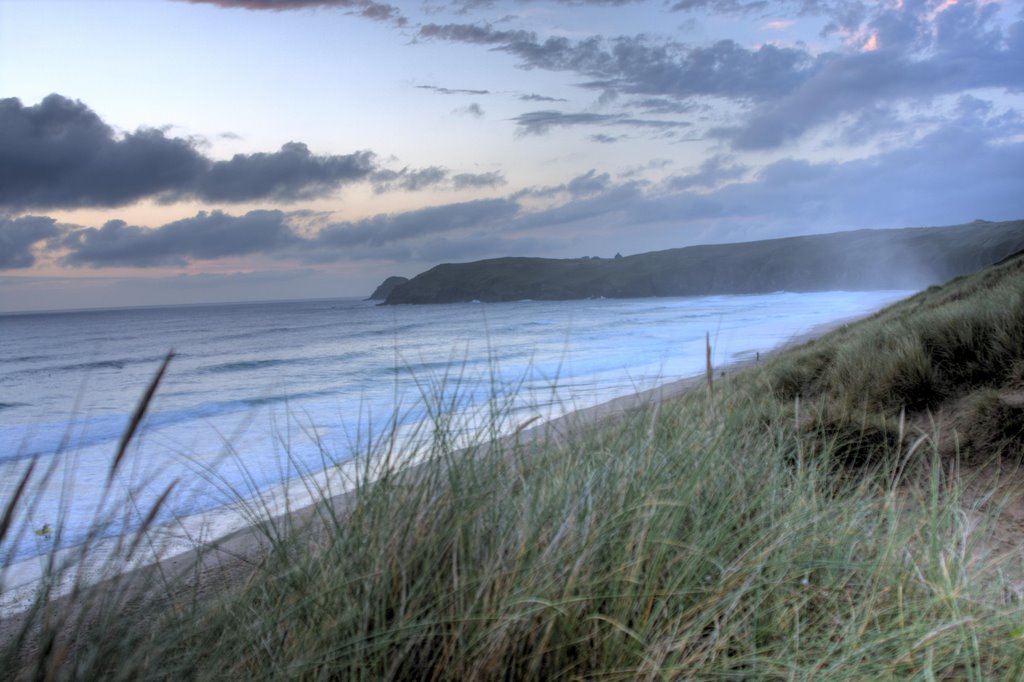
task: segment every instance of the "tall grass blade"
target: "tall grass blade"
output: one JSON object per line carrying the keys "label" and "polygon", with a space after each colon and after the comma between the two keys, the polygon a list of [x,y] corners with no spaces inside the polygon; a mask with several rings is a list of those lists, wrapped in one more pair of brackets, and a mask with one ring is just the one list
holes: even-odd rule
{"label": "tall grass blade", "polygon": [[5,539],[10,528],[19,502],[25,490],[37,464],[37,460],[33,459],[30,463],[15,489],[14,493],[6,506],[2,519],[0,519],[0,543]]}
{"label": "tall grass blade", "polygon": [[174,351],[169,351],[163,360],[158,370],[150,382],[131,417],[128,425],[121,437],[116,453],[111,463],[108,474],[107,485],[111,483],[127,451],[128,447],[144,418],[171,360],[174,356]]}

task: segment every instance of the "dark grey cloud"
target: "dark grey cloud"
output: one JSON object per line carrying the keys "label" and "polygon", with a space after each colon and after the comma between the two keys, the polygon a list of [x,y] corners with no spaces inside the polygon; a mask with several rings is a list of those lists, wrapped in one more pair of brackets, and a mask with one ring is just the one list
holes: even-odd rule
{"label": "dark grey cloud", "polygon": [[485,114],[485,113],[481,106],[477,103],[472,103],[466,106],[457,109],[452,113],[471,116],[475,118],[482,118]]}
{"label": "dark grey cloud", "polygon": [[[181,265],[192,261],[251,255],[315,262],[374,259],[429,260],[506,255],[513,253],[574,254],[574,249],[621,250],[624,239],[635,248],[659,248],[711,241],[730,241],[856,228],[949,224],[981,218],[1000,220],[1024,216],[1024,142],[1020,138],[1022,117],[974,97],[962,97],[956,117],[904,147],[853,160],[816,162],[785,158],[755,172],[727,156],[712,157],[695,172],[655,185],[634,181],[617,182],[594,169],[561,185],[519,191],[509,197],[457,203],[327,225],[317,232],[302,222],[309,216],[259,210],[239,216],[206,212],[150,230],[113,220],[101,228],[83,228],[58,224],[51,218],[33,216],[0,222],[5,268],[28,267],[33,253],[42,251],[70,266],[134,266]],[[533,211],[524,211],[518,200],[526,196],[563,199],[556,206]]]}
{"label": "dark grey cloud", "polygon": [[226,161],[213,161],[201,153],[192,140],[168,137],[159,129],[142,129],[120,136],[84,104],[52,93],[35,106],[23,106],[18,98],[0,99],[0,207],[16,210],[36,208],[116,207],[152,197],[166,202],[193,198],[215,202],[267,200],[289,202],[331,194],[343,185],[368,179],[375,169],[374,154],[365,151],[344,155],[315,155],[301,142],[290,142],[274,153],[239,154]]}
{"label": "dark grey cloud", "polygon": [[414,86],[418,89],[428,90],[438,94],[449,95],[487,95],[491,92],[487,90],[461,89],[454,89],[436,86],[424,85]]}
{"label": "dark grey cloud", "polygon": [[675,100],[664,97],[655,97],[653,98],[647,98],[637,99],[630,102],[630,106],[638,109],[646,113],[668,115],[674,114],[676,115],[693,113],[702,107],[694,103]]}
{"label": "dark grey cloud", "polygon": [[[554,0],[556,3],[571,6],[619,6],[643,2],[645,0]],[[470,10],[480,8],[493,7],[497,2],[497,0],[454,0],[449,4],[459,13],[466,13]],[[527,4],[535,0],[517,0],[522,4]]]}
{"label": "dark grey cloud", "polygon": [[618,116],[609,114],[585,113],[572,113],[568,114],[553,110],[546,110],[523,113],[513,119],[519,127],[521,134],[528,134],[541,135],[547,133],[554,127],[562,127],[578,125],[608,124],[617,120]]}
{"label": "dark grey cloud", "polygon": [[58,236],[63,230],[53,218],[38,216],[26,216],[15,218],[0,215],[0,270],[28,268],[34,265],[36,261],[33,249],[38,243]]}
{"label": "dark grey cloud", "polygon": [[[999,4],[962,0],[937,12],[935,2],[866,3],[855,0],[795,0],[771,4],[738,0],[694,0],[675,4],[677,10],[711,10],[719,13],[754,12],[828,16],[830,31],[842,29],[852,35],[873,36],[877,51],[860,51],[856,45],[842,51],[813,55],[804,47],[778,47],[766,44],[752,50],[728,39],[700,47],[649,36],[593,37],[575,41],[562,37],[540,38],[532,31],[499,29],[490,25],[466,23],[421,25],[417,37],[481,45],[514,55],[522,68],[569,72],[586,77],[578,86],[601,91],[603,101],[618,95],[634,95],[627,105],[639,111],[657,114],[686,114],[705,97],[729,98],[745,108],[738,123],[711,131],[743,150],[767,149],[786,144],[825,124],[846,118],[894,113],[894,105],[903,103],[928,104],[938,97],[989,87],[1017,93],[1024,88],[1024,19],[1006,27],[999,24]],[[556,125],[571,125],[574,119],[546,120],[534,111],[518,122],[522,133],[541,133]],[[867,128],[847,130],[846,139],[866,141]],[[576,122],[599,122],[577,117]]]}
{"label": "dark grey cloud", "polygon": [[4,246],[0,269],[28,268],[34,263],[32,248],[37,245],[66,267],[182,267],[191,262],[245,256],[284,258],[312,263],[383,257],[416,248],[424,240],[456,240],[471,233],[497,235],[519,211],[518,203],[510,199],[489,199],[435,206],[397,214],[379,215],[359,221],[329,223],[317,232],[302,226],[306,213],[259,210],[236,216],[219,211],[201,212],[192,217],[151,228],[130,225],[120,220],[111,220],[99,228],[57,224],[53,218],[36,216],[0,220],[0,246]]}
{"label": "dark grey cloud", "polygon": [[598,134],[591,135],[589,139],[594,142],[604,144],[611,144],[616,142],[621,138],[618,136],[612,136],[600,133]]}
{"label": "dark grey cloud", "polygon": [[532,93],[530,94],[524,94],[519,96],[518,99],[522,101],[535,102],[566,102],[566,99],[547,96]]}
{"label": "dark grey cloud", "polygon": [[524,68],[574,72],[591,78],[586,87],[621,93],[682,98],[706,95],[733,97],[768,97],[791,91],[804,80],[815,62],[804,50],[765,45],[750,51],[732,40],[723,40],[706,47],[696,47],[670,41],[659,41],[647,36],[625,36],[607,40],[595,36],[574,42],[562,36],[540,40],[534,32],[519,30],[500,30],[482,24],[425,24],[417,31],[420,38],[484,45],[512,54],[518,58]]}
{"label": "dark grey cloud", "polygon": [[880,33],[890,44],[896,37],[909,38],[925,26],[924,15],[934,9],[934,3],[915,1],[896,3],[869,2],[865,0],[769,0],[680,0],[672,5],[671,9],[678,12],[753,15],[767,18],[820,16],[828,20],[822,32],[824,37],[840,31],[855,33],[869,26]]}
{"label": "dark grey cloud", "polygon": [[281,11],[319,8],[326,9],[341,9],[368,19],[393,23],[400,26],[406,25],[407,21],[398,8],[390,4],[377,2],[370,0],[184,0],[196,4],[209,4],[224,8],[236,8],[240,9]]}
{"label": "dark grey cloud", "polygon": [[691,127],[693,124],[688,121],[674,121],[650,119],[645,119],[623,116],[614,123],[617,125],[623,125],[641,128],[649,128],[666,131],[674,129]]}
{"label": "dark grey cloud", "polygon": [[525,197],[540,198],[548,198],[556,196],[566,191],[565,183],[557,185],[539,186],[533,186],[520,189],[513,193],[510,198],[514,200],[518,200]]}
{"label": "dark grey cloud", "polygon": [[671,11],[699,13],[754,15],[765,17],[824,16],[830,19],[828,31],[855,29],[867,17],[870,5],[881,5],[881,3],[870,3],[862,0],[679,0],[671,6]]}
{"label": "dark grey cloud", "polygon": [[399,171],[383,170],[375,172],[372,177],[372,181],[375,193],[382,193],[395,190],[412,191],[418,191],[439,185],[448,179],[449,173],[447,169],[436,166],[421,169],[411,169],[405,168]]}
{"label": "dark grey cloud", "polygon": [[193,260],[209,260],[227,257],[279,252],[283,249],[301,244],[302,240],[287,223],[287,215],[281,212],[260,210],[236,217],[219,211],[205,212],[155,228],[131,226],[120,220],[109,221],[100,228],[81,228],[68,232],[62,239],[59,246],[69,251],[61,260],[64,265],[97,267],[120,266],[147,267],[165,265],[182,266]]}
{"label": "dark grey cloud", "polygon": [[0,205],[12,208],[67,208],[81,206],[116,206],[131,203],[141,198],[189,185],[206,171],[209,162],[187,140],[168,138],[158,129],[142,129],[118,139],[113,130],[83,103],[52,94],[35,106],[24,107],[17,98],[0,99]]}
{"label": "dark grey cloud", "polygon": [[665,130],[690,126],[690,122],[632,118],[623,114],[603,114],[587,112],[575,113],[565,113],[553,110],[543,110],[541,111],[527,112],[511,119],[519,126],[518,133],[522,135],[542,135],[548,133],[552,128],[585,125],[616,125]]}
{"label": "dark grey cloud", "polygon": [[763,12],[774,4],[778,7],[784,6],[786,2],[777,0],[773,3],[769,3],[768,0],[680,0],[671,6],[671,11],[711,11],[718,14],[743,14]]}
{"label": "dark grey cloud", "polygon": [[459,173],[453,174],[446,168],[435,166],[422,169],[383,170],[374,173],[372,180],[375,192],[380,193],[397,190],[408,191],[418,191],[430,188],[444,187],[458,190],[472,188],[489,188],[505,184],[505,178],[499,171],[478,174],[468,173]]}
{"label": "dark grey cloud", "polygon": [[455,189],[484,188],[488,188],[500,186],[506,184],[506,180],[503,174],[498,171],[477,174],[467,173],[456,174],[452,176],[452,184]]}
{"label": "dark grey cloud", "polygon": [[511,44],[517,42],[536,42],[536,34],[528,31],[518,30],[495,30],[489,25],[465,24],[437,24],[429,23],[420,27],[418,31],[418,37],[426,39],[438,39],[456,42],[490,45]]}
{"label": "dark grey cloud", "polygon": [[[778,147],[844,115],[874,117],[876,123],[883,123],[882,114],[890,115],[885,131],[900,126],[891,104],[906,101],[928,102],[937,97],[984,88],[998,88],[1018,93],[1024,86],[1024,20],[1003,29],[993,22],[998,7],[964,0],[941,11],[933,22],[924,15],[932,9],[920,3],[904,3],[901,9],[886,9],[865,22],[866,31],[877,37],[879,50],[830,56],[797,88],[755,110],[743,124],[714,131],[732,142],[737,149],[754,150]],[[867,129],[848,133],[850,140],[864,140]]]}
{"label": "dark grey cloud", "polygon": [[731,40],[720,40],[708,46],[694,47],[672,42],[655,43],[643,36],[616,38],[610,51],[613,67],[596,69],[586,75],[605,76],[606,80],[595,82],[592,87],[610,88],[629,94],[664,96],[683,98],[708,95],[732,98],[772,98],[791,91],[800,85],[814,69],[815,61],[805,50],[766,45],[750,50]]}
{"label": "dark grey cloud", "polygon": [[209,202],[238,202],[262,199],[285,202],[291,202],[324,196],[333,192],[343,185],[363,180],[371,176],[375,166],[373,153],[364,151],[346,155],[317,156],[313,154],[303,142],[288,142],[276,153],[237,154],[231,160],[211,162],[205,172],[197,176],[191,185],[169,193],[168,201],[192,196]]}
{"label": "dark grey cloud", "polygon": [[[716,130],[716,134],[730,140],[737,149],[754,150],[774,148],[801,137],[805,133],[846,113],[861,115],[870,110],[882,111],[881,103],[917,98],[926,99],[982,87],[992,78],[975,79],[971,84],[957,76],[962,76],[936,60],[924,62],[892,58],[888,53],[872,52],[836,60],[798,91],[755,114],[740,126]],[[1024,86],[1024,69],[1017,78],[1021,80],[1019,87]]]}

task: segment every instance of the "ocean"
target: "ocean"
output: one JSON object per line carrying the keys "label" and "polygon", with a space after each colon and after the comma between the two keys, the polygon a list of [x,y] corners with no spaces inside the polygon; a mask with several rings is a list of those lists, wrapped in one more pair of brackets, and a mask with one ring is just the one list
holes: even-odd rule
{"label": "ocean", "polygon": [[[374,441],[394,429],[402,439],[429,432],[439,404],[464,432],[491,427],[490,413],[501,412],[500,430],[508,431],[535,417],[545,419],[704,371],[705,333],[710,334],[716,366],[772,348],[820,324],[872,312],[911,292],[878,291],[546,302],[388,306],[352,299],[210,305],[0,315],[0,507],[5,510],[25,469],[35,461],[35,472],[17,511],[12,532],[0,547],[3,566],[50,551],[57,538],[34,530],[61,526],[60,545],[72,548],[91,536],[112,537],[129,534],[172,481],[178,483],[156,522],[163,523],[217,509],[367,453]],[[166,354],[175,353],[139,433],[112,482],[107,480],[114,451],[136,405]]]}

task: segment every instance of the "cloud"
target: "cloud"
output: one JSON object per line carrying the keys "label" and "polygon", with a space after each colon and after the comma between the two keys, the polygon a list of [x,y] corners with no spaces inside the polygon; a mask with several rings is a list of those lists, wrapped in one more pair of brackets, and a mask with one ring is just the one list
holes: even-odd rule
{"label": "cloud", "polygon": [[133,227],[120,220],[111,220],[99,228],[81,228],[68,232],[59,244],[69,252],[60,260],[63,265],[97,267],[120,266],[147,267],[165,265],[182,266],[193,260],[206,260],[263,253],[276,253],[288,247],[298,245],[303,241],[289,226],[283,212],[262,210],[234,216],[217,211],[211,213],[201,212],[194,217],[172,222],[157,228]]}
{"label": "cloud", "polygon": [[[573,234],[594,244],[603,242],[617,249],[624,239],[653,248],[712,242],[740,241],[853,229],[965,223],[978,218],[1006,220],[1024,216],[1024,140],[1020,135],[1022,117],[1011,113],[1000,113],[973,98],[961,102],[961,115],[906,146],[858,159],[814,162],[803,159],[783,159],[755,172],[726,155],[710,158],[695,172],[646,189],[639,183],[608,183],[594,193],[572,199],[554,207],[519,215],[508,227],[508,232],[560,229],[562,239],[570,240]],[[521,191],[520,196],[554,196],[566,186]]]}
{"label": "cloud", "polygon": [[212,162],[204,173],[200,174],[190,186],[186,186],[177,192],[170,192],[166,200],[175,200],[192,196],[209,202],[239,202],[261,199],[284,202],[291,202],[328,195],[343,185],[362,180],[370,176],[374,168],[374,155],[370,152],[359,152],[347,155],[315,156],[304,143],[289,142],[273,153],[236,154],[231,160]]}
{"label": "cloud", "polygon": [[[566,183],[544,186],[535,186],[519,190],[512,195],[513,200],[524,197],[543,198],[550,198],[565,194],[573,200],[605,192],[613,188],[609,173],[598,173],[594,168],[585,173],[574,177]],[[636,185],[630,182],[618,185],[618,187],[627,186],[632,187]]]}
{"label": "cloud", "polygon": [[730,40],[722,40],[705,47],[694,47],[671,41],[659,41],[644,35],[624,36],[609,40],[593,37],[574,42],[564,37],[552,37],[541,41],[534,32],[519,30],[497,30],[488,25],[472,24],[424,24],[417,33],[420,38],[491,46],[517,56],[524,68],[574,72],[596,80],[586,83],[587,87],[628,94],[663,96],[683,98],[705,95],[732,97],[768,97],[791,91],[805,79],[815,62],[805,50],[765,45],[751,51]]}
{"label": "cloud", "polygon": [[[1018,92],[1024,85],[1024,21],[1020,21],[1004,30],[994,24],[995,6],[964,0],[947,7],[932,17],[929,5],[905,2],[900,9],[889,9],[875,15],[866,24],[879,49],[849,54],[834,54],[820,60],[822,65],[794,90],[759,108],[741,125],[718,129],[715,134],[730,140],[736,149],[755,150],[775,148],[799,138],[807,132],[846,115],[863,116],[872,112],[892,112],[891,104],[905,101],[928,102],[937,97],[983,88],[997,88]],[[864,140],[863,134],[854,138]]]}
{"label": "cloud", "polygon": [[[516,232],[534,230],[551,233],[554,227],[568,228],[584,234],[610,228],[631,231],[637,226],[622,221],[630,207],[646,204],[647,200],[638,182],[628,182],[612,185],[597,177],[597,182],[592,182],[589,188],[595,192],[586,192],[581,196],[559,205],[539,211],[522,214],[508,228]],[[581,176],[585,179],[579,184],[580,190],[587,187],[586,176]]]}
{"label": "cloud", "polygon": [[549,110],[524,113],[512,119],[520,127],[520,134],[529,135],[527,134],[539,135],[546,134],[553,127],[561,127],[579,125],[607,124],[616,121],[618,116],[609,114],[583,113],[566,114],[558,111]]}
{"label": "cloud", "polygon": [[715,155],[704,160],[697,172],[686,175],[672,177],[667,180],[666,185],[674,190],[679,190],[697,188],[710,188],[727,181],[739,179],[750,169],[746,166],[737,163],[733,157],[725,155]]}
{"label": "cloud", "polygon": [[375,172],[372,177],[372,181],[375,193],[382,193],[395,190],[418,191],[435,186],[446,181],[450,172],[444,168],[435,166],[422,169],[412,170],[405,168],[399,171],[385,170]]}
{"label": "cloud", "polygon": [[674,164],[673,160],[665,158],[656,158],[648,161],[646,163],[628,168],[619,173],[619,177],[624,178],[631,178],[636,177],[649,170],[660,171]]}
{"label": "cloud", "polygon": [[553,110],[544,110],[524,113],[512,119],[519,127],[518,134],[523,135],[542,135],[548,133],[553,127],[565,127],[583,125],[620,125],[665,130],[690,126],[690,122],[632,118],[622,114],[574,113],[564,113]]}
{"label": "cloud", "polygon": [[573,178],[566,186],[567,191],[574,197],[581,197],[596,194],[604,191],[610,186],[610,177],[608,173],[597,174],[596,170],[592,169],[584,174]]}
{"label": "cloud", "polygon": [[[787,157],[755,170],[729,154],[714,155],[688,174],[673,176],[658,184],[613,178],[596,168],[558,185],[519,190],[506,197],[454,203],[346,222],[312,221],[298,212],[256,211],[237,216],[220,212],[204,213],[152,229],[111,221],[97,229],[58,224],[53,218],[36,216],[0,219],[0,268],[30,268],[41,253],[69,267],[180,266],[196,261],[255,256],[328,264],[356,259],[485,257],[525,251],[549,254],[621,250],[623,239],[638,248],[753,239],[866,227],[951,224],[981,218],[1001,220],[1024,216],[1024,136],[1024,118],[1001,102],[962,95],[946,118],[931,121],[929,131],[907,139],[902,146],[853,159],[821,161]],[[439,166],[416,170],[391,171],[389,183],[473,189],[503,185],[501,173],[453,173]],[[543,199],[537,209],[527,198]]]}
{"label": "cloud", "polygon": [[448,169],[436,166],[416,170],[404,169],[397,171],[387,170],[375,172],[372,180],[375,192],[380,193],[394,190],[415,191],[446,186],[457,190],[473,188],[485,188],[498,186],[506,183],[503,174],[497,171],[479,174],[465,173],[452,174]]}
{"label": "cloud", "polygon": [[429,90],[438,94],[449,95],[487,95],[491,92],[487,90],[459,89],[453,89],[435,86],[425,85],[414,86],[419,89]]}
{"label": "cloud", "polygon": [[502,172],[497,171],[478,174],[464,173],[457,174],[452,177],[452,181],[454,189],[483,188],[488,188],[507,184]]}
{"label": "cloud", "polygon": [[775,4],[777,6],[785,5],[785,1],[775,0],[771,3],[766,0],[680,0],[671,6],[671,11],[711,11],[717,14],[744,14],[761,12]]}
{"label": "cloud", "polygon": [[633,224],[662,221],[680,225],[706,226],[705,237],[715,240],[750,239],[847,229],[954,224],[981,218],[1004,220],[1024,216],[1024,196],[1018,191],[1024,180],[1024,140],[1007,134],[1020,130],[1020,118],[996,115],[982,121],[964,117],[949,122],[910,145],[860,159],[816,163],[800,159],[785,159],[772,163],[743,182],[730,183],[708,192],[683,191],[648,197],[627,207]]}
{"label": "cloud", "polygon": [[188,185],[205,172],[209,162],[187,140],[168,138],[158,129],[142,129],[118,139],[112,129],[84,104],[52,93],[36,106],[24,107],[17,98],[0,99],[0,206],[10,207],[67,208],[81,206],[117,206],[131,203],[141,198]]}
{"label": "cloud", "polygon": [[[0,221],[4,269],[31,267],[34,252],[44,251],[67,266],[181,266],[190,262],[242,256],[258,256],[321,263],[369,259],[414,259],[418,262],[527,253],[548,254],[587,247],[621,250],[624,239],[637,247],[664,248],[666,238],[671,245],[745,240],[858,228],[951,224],[981,218],[1000,220],[1024,216],[1024,140],[1020,138],[1021,117],[974,98],[962,99],[958,116],[905,147],[854,160],[813,162],[803,159],[782,159],[754,172],[728,156],[711,157],[692,174],[674,177],[656,186],[633,181],[617,182],[594,169],[557,186],[518,191],[509,197],[454,203],[353,221],[329,223],[318,232],[303,224],[301,214],[259,210],[236,216],[218,212],[204,213],[149,230],[112,220],[99,229],[59,225],[51,218],[35,216]],[[517,199],[527,196],[563,198],[558,204],[534,211],[523,210]]]}
{"label": "cloud", "polygon": [[[798,17],[813,16],[825,16],[830,20],[824,33],[830,33],[841,30],[848,31],[854,30],[865,20],[870,5],[862,0],[680,0],[671,6],[671,11],[695,13],[710,13],[722,15],[757,15],[763,18],[772,18],[771,23],[782,24],[787,22],[776,17],[780,16]],[[876,3],[880,6],[884,3]]]}
{"label": "cloud", "polygon": [[[826,16],[829,20],[828,32],[841,31],[848,44],[841,50],[812,54],[806,46],[784,47],[768,44],[751,49],[729,39],[698,46],[642,35],[607,38],[598,36],[577,40],[557,36],[542,39],[533,31],[497,29],[488,24],[457,23],[421,25],[418,38],[483,45],[515,56],[522,68],[575,73],[587,79],[577,86],[601,91],[603,98],[633,94],[628,106],[654,114],[686,114],[706,97],[729,99],[740,107],[737,121],[711,131],[741,151],[777,148],[829,123],[872,110],[893,112],[895,103],[929,104],[937,97],[990,87],[1018,93],[1024,86],[1024,19],[1003,27],[1000,23],[1000,4],[979,0],[939,3],[925,1],[867,4],[854,0],[798,0],[776,3],[735,0],[689,0],[675,4],[672,9],[712,11],[727,14],[772,12],[772,20],[779,22],[778,13],[794,16]],[[555,126],[607,122],[599,113],[558,119],[532,112],[516,119],[522,134],[540,134]],[[864,51],[864,44],[878,49]]]}
{"label": "cloud", "polygon": [[196,4],[209,4],[224,8],[235,8],[251,10],[262,10],[283,11],[318,8],[327,9],[343,9],[368,19],[393,23],[400,26],[406,25],[407,21],[398,8],[390,4],[375,2],[371,0],[184,0]]}
{"label": "cloud", "polygon": [[332,224],[322,230],[317,239],[318,244],[327,247],[381,246],[393,242],[457,230],[487,226],[494,228],[501,222],[515,215],[520,210],[517,202],[507,199],[483,199],[420,209],[398,214],[384,214],[358,221]]}
{"label": "cloud", "polygon": [[652,98],[644,98],[631,101],[630,105],[643,111],[648,113],[659,114],[680,114],[691,113],[700,108],[699,105],[689,102],[683,102],[662,97],[656,97]]}
{"label": "cloud", "polygon": [[452,113],[471,116],[475,118],[480,118],[484,116],[484,111],[478,103],[472,103],[466,106],[457,109]]}
{"label": "cloud", "polygon": [[40,242],[57,236],[63,232],[63,228],[59,227],[53,218],[38,216],[26,216],[15,218],[0,216],[0,270],[29,268],[36,263],[33,247]]}
{"label": "cloud", "polygon": [[366,150],[345,155],[315,155],[301,142],[290,142],[274,153],[239,154],[224,162],[205,157],[191,140],[168,137],[158,129],[142,129],[120,136],[84,104],[53,93],[36,105],[25,107],[17,98],[0,99],[0,207],[16,210],[35,208],[116,207],[153,197],[165,202],[193,199],[215,202],[237,202],[259,200],[290,202],[328,195],[344,185],[368,179],[375,168],[374,155]]}
{"label": "cloud", "polygon": [[566,102],[566,99],[547,96],[536,94],[523,94],[518,97],[518,100],[532,102]]}
{"label": "cloud", "polygon": [[[631,4],[637,4],[645,0],[553,0],[557,3],[575,7],[580,7],[588,5],[601,6],[621,6]],[[492,7],[497,3],[497,0],[451,0],[450,5],[455,8],[458,13],[465,13],[470,9]],[[533,0],[517,0],[522,3],[530,2]]]}
{"label": "cloud", "polygon": [[618,136],[612,136],[600,133],[598,134],[591,135],[589,139],[594,142],[604,144],[611,144],[616,142],[621,138]]}
{"label": "cloud", "polygon": [[[486,199],[435,206],[396,214],[382,214],[358,221],[329,223],[317,232],[302,226],[305,213],[258,210],[235,216],[220,211],[204,212],[154,228],[129,225],[121,220],[112,220],[97,228],[57,224],[53,218],[36,216],[0,220],[1,269],[27,268],[35,264],[32,248],[43,242],[43,249],[65,267],[182,267],[194,262],[248,256],[298,260],[311,263],[385,257],[425,239],[456,239],[455,234],[495,233],[520,211],[518,203],[509,199]],[[494,173],[471,176],[476,182],[497,181]]]}

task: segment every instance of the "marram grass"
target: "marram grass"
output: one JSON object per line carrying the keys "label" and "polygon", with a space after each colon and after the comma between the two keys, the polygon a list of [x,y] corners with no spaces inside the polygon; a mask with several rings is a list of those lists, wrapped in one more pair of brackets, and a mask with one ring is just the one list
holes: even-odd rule
{"label": "marram grass", "polygon": [[[348,514],[331,518],[313,539],[300,533],[274,535],[271,552],[253,576],[220,593],[130,611],[113,609],[100,627],[65,628],[61,646],[38,646],[38,628],[8,647],[4,663],[13,678],[86,679],[604,680],[723,679],[749,680],[1020,679],[1024,676],[1024,609],[1014,588],[1024,577],[989,550],[992,513],[967,500],[959,460],[940,448],[938,433],[912,432],[899,408],[931,408],[963,390],[990,391],[977,409],[993,411],[991,395],[1019,373],[1021,346],[1012,346],[1024,325],[997,312],[996,298],[1020,309],[1021,277],[1016,274],[987,282],[957,299],[948,294],[973,287],[972,278],[920,296],[716,386],[713,400],[700,391],[549,442],[453,448],[455,424],[442,405],[432,405],[432,451],[415,467],[392,466],[378,480],[361,479]],[[987,359],[970,369],[972,347]]]}

